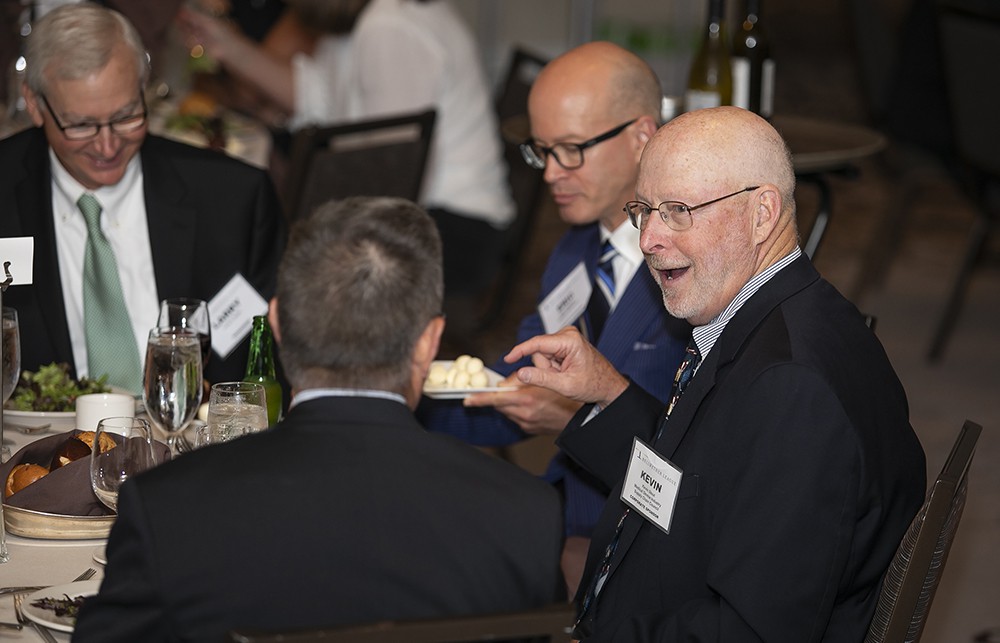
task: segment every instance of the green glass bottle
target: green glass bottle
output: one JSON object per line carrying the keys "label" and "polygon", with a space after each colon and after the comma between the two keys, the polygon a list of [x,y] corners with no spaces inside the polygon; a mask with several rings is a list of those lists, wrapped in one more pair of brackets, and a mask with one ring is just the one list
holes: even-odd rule
{"label": "green glass bottle", "polygon": [[730,55],[730,44],[726,34],[726,25],[724,17],[724,0],[709,0],[708,20],[702,43],[691,64],[686,95],[686,111],[732,104],[733,88]]}
{"label": "green glass bottle", "polygon": [[282,411],[282,388],[276,377],[273,353],[273,335],[266,316],[254,316],[246,373],[243,381],[263,384],[265,391],[268,416],[268,425],[273,426],[281,419]]}

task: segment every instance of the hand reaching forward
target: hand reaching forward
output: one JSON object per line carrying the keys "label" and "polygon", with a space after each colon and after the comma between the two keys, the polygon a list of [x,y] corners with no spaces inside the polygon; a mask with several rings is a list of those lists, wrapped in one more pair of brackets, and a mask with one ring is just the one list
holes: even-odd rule
{"label": "hand reaching forward", "polygon": [[554,334],[536,336],[514,347],[503,359],[509,364],[530,355],[534,366],[520,368],[516,373],[517,378],[524,383],[549,389],[566,397],[584,403],[596,403],[605,408],[628,387],[628,380],[623,376],[573,327],[567,327]]}
{"label": "hand reaching forward", "polygon": [[[516,424],[528,434],[559,434],[582,404],[550,390],[534,386],[523,386],[514,391],[491,392],[472,394],[463,402],[466,407],[492,406]],[[502,381],[501,386],[521,384],[515,374]]]}

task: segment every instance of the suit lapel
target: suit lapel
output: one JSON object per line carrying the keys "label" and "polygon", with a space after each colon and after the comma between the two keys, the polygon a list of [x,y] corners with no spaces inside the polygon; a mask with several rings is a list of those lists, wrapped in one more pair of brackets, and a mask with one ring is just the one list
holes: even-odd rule
{"label": "suit lapel", "polygon": [[15,188],[16,207],[23,235],[34,238],[33,288],[51,345],[60,360],[73,364],[72,351],[67,323],[57,254],[52,203],[51,172],[47,142],[39,129],[36,138],[25,157],[24,175]]}
{"label": "suit lapel", "polygon": [[[776,275],[751,297],[730,321],[712,349],[701,365],[671,414],[669,420],[659,420],[667,423],[660,437],[652,446],[663,458],[672,459],[682,441],[692,427],[699,408],[716,385],[718,374],[726,369],[741,351],[745,343],[766,317],[785,300],[817,280],[819,275],[804,255]],[[609,570],[609,579],[620,564],[637,535],[645,520],[633,510],[625,521]],[[620,497],[621,485],[615,491]]]}
{"label": "suit lapel", "polygon": [[660,290],[643,263],[633,276],[617,305],[608,318],[596,347],[612,364],[622,364],[633,349],[637,329],[645,329],[660,316],[667,314],[663,307]]}
{"label": "suit lapel", "polygon": [[157,142],[154,137],[147,137],[141,152],[146,211],[158,296],[160,298],[190,295],[192,289],[198,213],[195,208],[187,203],[187,188],[171,163],[170,158],[164,151],[156,149]]}

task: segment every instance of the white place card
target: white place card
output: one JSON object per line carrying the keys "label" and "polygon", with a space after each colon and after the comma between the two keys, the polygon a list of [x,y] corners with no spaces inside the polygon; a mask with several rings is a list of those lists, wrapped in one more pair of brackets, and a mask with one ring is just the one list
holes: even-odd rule
{"label": "white place card", "polygon": [[581,261],[539,304],[538,311],[546,333],[550,334],[574,323],[585,312],[593,287],[592,280],[588,277],[585,265]]}
{"label": "white place card", "polygon": [[257,315],[267,315],[268,303],[241,274],[237,273],[208,303],[211,320],[212,350],[223,359],[252,331],[252,318]]}
{"label": "white place card", "polygon": [[13,279],[11,285],[30,285],[33,280],[33,255],[34,241],[32,237],[14,237],[10,238],[0,238],[0,283],[7,278],[2,266],[9,261],[8,269]]}

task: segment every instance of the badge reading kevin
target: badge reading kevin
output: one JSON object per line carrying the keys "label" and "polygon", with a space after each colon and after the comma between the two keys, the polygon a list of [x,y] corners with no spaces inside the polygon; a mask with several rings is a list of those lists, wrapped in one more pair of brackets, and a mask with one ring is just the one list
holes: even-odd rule
{"label": "badge reading kevin", "polygon": [[663,531],[668,533],[682,477],[682,471],[639,439],[634,437],[633,448],[620,499]]}

